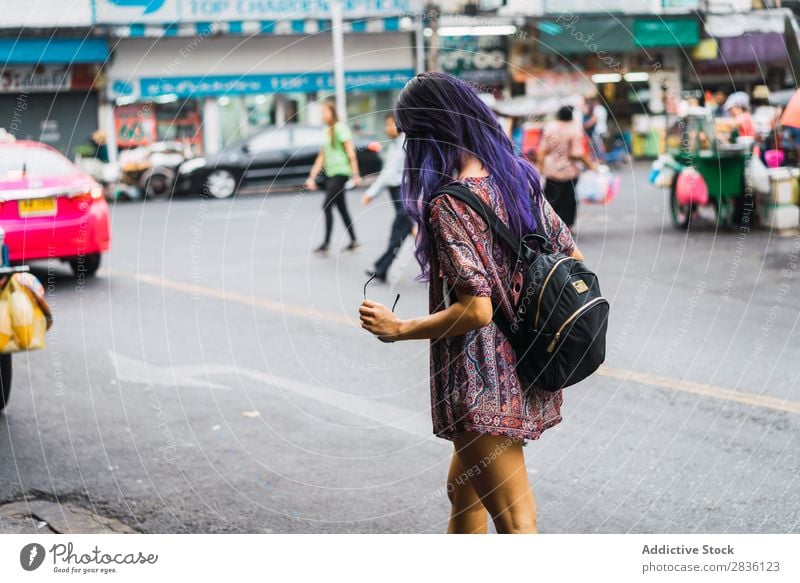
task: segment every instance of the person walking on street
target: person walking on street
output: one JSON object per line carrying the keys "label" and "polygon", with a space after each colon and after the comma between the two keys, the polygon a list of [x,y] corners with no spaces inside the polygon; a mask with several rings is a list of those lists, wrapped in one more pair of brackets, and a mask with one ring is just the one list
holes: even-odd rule
{"label": "person walking on street", "polygon": [[333,225],[333,206],[335,205],[344,223],[351,241],[342,251],[353,252],[360,248],[346,203],[346,185],[351,179],[354,187],[360,185],[361,181],[356,154],[352,139],[352,133],[345,122],[339,120],[334,103],[329,101],[323,104],[322,114],[325,125],[325,136],[322,148],[316,158],[304,187],[309,190],[317,190],[316,178],[324,168],[326,194],[323,204],[325,216],[325,232],[324,241],[314,252],[320,255],[328,255]]}
{"label": "person walking on street", "polygon": [[392,224],[388,248],[374,264],[374,270],[369,270],[367,275],[374,275],[376,280],[386,282],[389,269],[401,247],[404,240],[412,231],[413,223],[402,207],[400,190],[405,154],[403,147],[404,138],[397,128],[394,114],[385,117],[385,131],[390,140],[385,152],[382,169],[379,175],[364,195],[362,201],[364,205],[369,205],[382,190],[388,190],[395,209],[395,216]]}
{"label": "person walking on street", "polygon": [[404,207],[418,226],[416,256],[429,283],[429,315],[411,319],[401,319],[385,306],[367,299],[358,308],[362,327],[384,342],[418,339],[431,340],[431,403],[434,434],[455,443],[446,486],[451,505],[448,533],[486,533],[488,510],[498,533],[532,533],[537,531],[537,511],[523,456],[523,444],[561,421],[562,391],[546,392],[517,374],[515,353],[505,336],[493,322],[493,310],[501,310],[512,320],[513,293],[509,283],[516,266],[511,251],[500,238],[496,238],[480,214],[449,194],[436,195],[442,187],[458,181],[487,203],[517,237],[533,232],[539,222],[555,251],[582,258],[569,231],[540,193],[540,179],[530,162],[515,154],[513,143],[473,88],[462,80],[443,73],[421,73],[406,84],[394,108],[398,127],[406,136],[403,193]]}
{"label": "person walking on street", "polygon": [[606,152],[605,143],[605,139],[608,134],[608,128],[607,124],[608,114],[607,110],[596,96],[592,96],[586,99],[584,118],[583,123],[584,129],[588,137],[596,158],[604,161]]}
{"label": "person walking on street", "polygon": [[556,117],[544,130],[538,152],[538,166],[546,180],[544,194],[547,200],[561,219],[572,230],[576,220],[578,202],[575,190],[576,182],[581,170],[579,165],[579,161],[591,168],[596,168],[596,164],[590,157],[583,144],[583,135],[578,125],[573,122],[573,109],[566,105],[558,110]]}

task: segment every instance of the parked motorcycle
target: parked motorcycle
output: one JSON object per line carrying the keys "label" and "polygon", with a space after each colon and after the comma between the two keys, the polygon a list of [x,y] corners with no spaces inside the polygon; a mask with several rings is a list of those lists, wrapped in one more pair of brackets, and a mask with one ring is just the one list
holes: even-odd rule
{"label": "parked motorcycle", "polygon": [[115,163],[104,163],[92,157],[78,157],[75,162],[89,173],[105,187],[107,198],[116,199],[120,198],[129,199],[154,198],[168,196],[172,193],[177,176],[177,168],[193,154],[188,145],[177,141],[165,141],[121,151],[119,155],[119,161]]}

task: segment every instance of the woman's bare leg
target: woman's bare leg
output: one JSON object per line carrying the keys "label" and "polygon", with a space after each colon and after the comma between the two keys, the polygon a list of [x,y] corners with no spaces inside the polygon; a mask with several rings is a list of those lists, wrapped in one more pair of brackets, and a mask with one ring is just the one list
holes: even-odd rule
{"label": "woman's bare leg", "polygon": [[492,517],[498,533],[537,533],[537,515],[536,504],[529,484],[521,442],[502,436],[464,432],[455,441],[457,456],[472,488]]}
{"label": "woman's bare leg", "polygon": [[464,470],[455,451],[452,457],[447,480],[447,490],[451,505],[451,511],[447,533],[452,534],[486,534],[488,529],[487,512],[468,480],[468,475]]}

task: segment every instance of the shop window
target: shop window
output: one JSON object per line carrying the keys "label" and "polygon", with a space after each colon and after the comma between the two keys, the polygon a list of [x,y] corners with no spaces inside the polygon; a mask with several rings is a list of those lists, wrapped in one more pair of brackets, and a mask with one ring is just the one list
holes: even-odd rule
{"label": "shop window", "polygon": [[157,140],[162,141],[178,141],[194,148],[202,148],[201,120],[196,100],[177,101],[156,104]]}
{"label": "shop window", "polygon": [[256,130],[275,123],[275,96],[262,94],[256,95],[248,95],[244,96],[244,103],[246,110],[248,134],[251,130]]}

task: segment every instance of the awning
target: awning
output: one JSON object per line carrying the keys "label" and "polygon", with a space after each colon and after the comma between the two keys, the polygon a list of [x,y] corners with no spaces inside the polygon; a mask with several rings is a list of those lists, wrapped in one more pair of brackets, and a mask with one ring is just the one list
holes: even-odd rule
{"label": "awning", "polygon": [[698,20],[692,19],[637,19],[633,23],[633,34],[637,45],[646,48],[673,47],[687,47],[696,45],[700,39]]}
{"label": "awning", "polygon": [[776,9],[752,11],[743,13],[718,15],[708,14],[705,20],[705,29],[709,36],[716,38],[739,37],[749,33],[784,33],[785,17],[792,17],[792,12],[786,8]]}
{"label": "awning", "polygon": [[600,17],[584,17],[560,15],[553,20],[543,20],[537,24],[539,45],[542,52],[562,54],[581,54],[607,52],[627,52],[634,48],[629,18]]}
{"label": "awning", "polygon": [[633,16],[566,16],[562,14],[552,20],[543,20],[537,24],[539,44],[543,52],[566,54],[609,53],[623,53],[645,48],[687,47],[696,45],[700,41],[699,25],[697,19],[693,17],[638,18]]}
{"label": "awning", "polygon": [[738,37],[722,38],[718,39],[719,49],[722,60],[729,65],[748,63],[763,63],[788,60],[783,34],[777,33],[754,33]]}
{"label": "awning", "polygon": [[101,63],[107,60],[109,53],[107,40],[99,38],[64,38],[42,39],[15,39],[6,38],[0,40],[0,61],[8,65],[65,64],[90,63]]}

